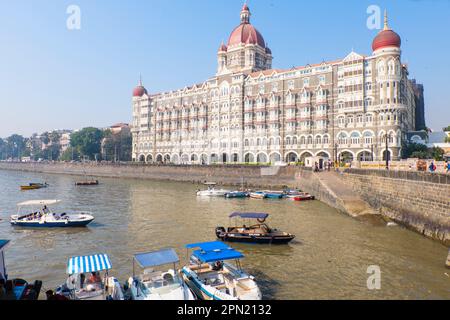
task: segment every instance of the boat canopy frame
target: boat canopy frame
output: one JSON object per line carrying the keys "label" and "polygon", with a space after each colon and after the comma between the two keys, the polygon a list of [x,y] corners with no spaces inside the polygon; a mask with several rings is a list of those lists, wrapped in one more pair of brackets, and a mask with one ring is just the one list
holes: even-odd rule
{"label": "boat canopy frame", "polygon": [[180,260],[175,250],[171,248],[169,249],[163,249],[156,251],[144,253],[136,254],[133,257],[133,276],[135,276],[135,261],[141,268],[146,269],[164,265],[173,264],[174,270],[176,270],[176,265]]}
{"label": "boat canopy frame", "polygon": [[244,258],[243,254],[222,242],[218,241],[209,242],[189,244],[185,246],[188,250],[193,249],[199,248],[198,250],[194,250],[192,253],[193,256],[203,263],[208,263],[220,261],[233,260],[239,261],[239,259]]}

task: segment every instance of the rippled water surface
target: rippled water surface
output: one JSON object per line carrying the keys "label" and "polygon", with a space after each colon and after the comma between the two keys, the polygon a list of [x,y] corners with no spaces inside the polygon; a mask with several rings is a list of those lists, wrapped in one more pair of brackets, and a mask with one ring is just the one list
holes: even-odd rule
{"label": "rippled water surface", "polygon": [[[352,219],[317,201],[300,203],[283,200],[252,200],[200,199],[195,196],[197,184],[99,178],[101,185],[97,187],[75,187],[75,181],[83,178],[69,176],[0,171],[0,238],[13,240],[6,250],[6,261],[10,277],[20,277],[29,280],[42,279],[46,289],[53,288],[65,280],[65,270],[67,259],[72,256],[104,252],[109,254],[113,264],[112,273],[123,282],[132,274],[132,254],[173,246],[178,252],[182,261],[186,262],[186,250],[182,247],[188,243],[215,240],[214,230],[217,225],[229,225],[228,215],[235,211],[267,212],[271,214],[269,225],[295,234],[298,238],[288,246],[246,245],[232,244],[247,256],[242,262],[244,268],[256,277],[266,299],[394,299],[450,299],[450,271],[443,267],[448,250],[444,246],[399,227],[385,227]],[[62,199],[62,203],[57,208],[66,210],[90,210],[96,217],[95,222],[85,229],[34,230],[11,227],[8,221],[10,215],[16,213],[16,204],[22,201],[38,199]],[[380,266],[382,272],[381,291],[371,291],[367,289],[367,268],[372,265]],[[47,181],[51,186],[46,189],[23,192],[19,191],[19,185]]]}

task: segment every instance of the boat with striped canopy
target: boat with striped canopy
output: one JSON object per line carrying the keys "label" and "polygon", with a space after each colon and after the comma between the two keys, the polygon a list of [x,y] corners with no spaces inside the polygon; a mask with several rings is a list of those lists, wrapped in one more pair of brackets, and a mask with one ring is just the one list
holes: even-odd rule
{"label": "boat with striped canopy", "polygon": [[[109,270],[113,267],[108,254],[96,254],[94,255],[73,257],[68,260],[66,272],[69,276],[64,284],[57,288],[56,293],[64,296],[72,300],[123,300],[124,297],[120,283],[116,278],[109,276]],[[105,273],[101,277],[101,272]]]}

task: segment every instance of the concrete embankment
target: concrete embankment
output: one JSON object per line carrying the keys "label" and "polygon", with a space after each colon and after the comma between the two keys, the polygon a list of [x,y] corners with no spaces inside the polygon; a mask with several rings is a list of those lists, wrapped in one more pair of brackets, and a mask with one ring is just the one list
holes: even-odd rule
{"label": "concrete embankment", "polygon": [[342,173],[330,172],[314,173],[310,170],[294,166],[282,167],[236,166],[169,166],[147,165],[80,164],[58,163],[53,164],[33,163],[12,163],[0,162],[0,169],[31,172],[78,175],[88,175],[102,177],[148,179],[199,183],[207,181],[214,181],[224,185],[244,186],[252,188],[274,189],[283,187],[298,188],[315,195],[317,199],[353,217],[382,217],[387,221],[392,220],[435,240],[450,244],[450,177],[443,175],[432,175],[424,173],[407,172],[405,174],[375,170],[350,169]]}

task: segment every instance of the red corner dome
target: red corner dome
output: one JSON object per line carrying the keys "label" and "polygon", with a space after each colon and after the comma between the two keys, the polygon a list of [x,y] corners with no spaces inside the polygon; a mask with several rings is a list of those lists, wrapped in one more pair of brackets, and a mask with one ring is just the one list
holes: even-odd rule
{"label": "red corner dome", "polygon": [[399,35],[388,27],[388,19],[387,12],[385,12],[384,25],[384,29],[377,35],[373,41],[372,46],[373,51],[375,51],[383,48],[392,47],[400,48],[401,46],[401,39]]}
{"label": "red corner dome", "polygon": [[393,47],[400,48],[401,46],[401,39],[399,35],[395,32],[393,30],[387,29],[389,30],[384,30],[382,31],[377,35],[373,41],[372,46],[373,51],[388,47]]}
{"label": "red corner dome", "polygon": [[141,97],[145,94],[147,94],[147,89],[146,91],[145,87],[141,86],[137,86],[133,91],[133,97]]}

